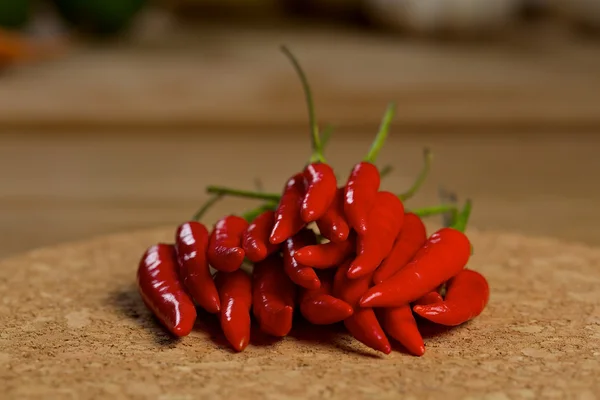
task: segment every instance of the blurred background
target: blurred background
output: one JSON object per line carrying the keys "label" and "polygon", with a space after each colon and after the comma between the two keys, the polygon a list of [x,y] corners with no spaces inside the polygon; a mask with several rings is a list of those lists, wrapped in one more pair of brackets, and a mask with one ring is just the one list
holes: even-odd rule
{"label": "blurred background", "polygon": [[[207,198],[203,188],[209,183],[252,189],[259,183],[265,191],[279,192],[285,180],[303,166],[310,153],[307,111],[298,78],[277,47],[286,43],[301,61],[313,87],[319,121],[336,127],[326,156],[343,178],[367,150],[388,102],[396,101],[399,109],[386,147],[380,156],[380,165],[391,164],[395,167],[382,186],[397,193],[408,187],[420,169],[422,148],[428,145],[434,152],[432,175],[408,208],[437,204],[441,186],[474,200],[472,228],[557,237],[592,244],[600,244],[600,185],[600,0],[119,0],[0,0],[0,258],[33,248],[113,232],[176,224],[190,217]],[[206,218],[211,223],[223,213],[241,212],[257,204],[247,200],[225,199]]]}

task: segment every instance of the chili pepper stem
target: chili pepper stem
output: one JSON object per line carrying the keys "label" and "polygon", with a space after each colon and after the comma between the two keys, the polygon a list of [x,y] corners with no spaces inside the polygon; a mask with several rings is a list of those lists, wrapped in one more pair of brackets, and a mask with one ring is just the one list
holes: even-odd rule
{"label": "chili pepper stem", "polygon": [[375,138],[372,143],[369,151],[367,155],[364,159],[365,162],[375,163],[380,151],[382,148],[387,138],[392,121],[395,115],[396,106],[395,102],[389,103],[385,113],[382,119],[379,130]]}
{"label": "chili pepper stem", "polygon": [[382,178],[390,174],[393,170],[393,166],[389,165],[385,165],[380,171],[380,178]]}
{"label": "chili pepper stem", "polygon": [[242,213],[242,218],[249,222],[253,222],[255,218],[262,213],[269,210],[273,210],[277,207],[277,203],[273,202],[271,202],[262,205],[254,209],[248,211],[243,214]]}
{"label": "chili pepper stem", "polygon": [[398,196],[403,202],[413,197],[418,191],[421,187],[425,181],[429,173],[431,168],[431,164],[433,156],[429,148],[425,148],[423,152],[423,167],[419,174],[417,178],[412,185],[407,191],[403,193]]}
{"label": "chili pepper stem", "polygon": [[470,216],[472,208],[472,203],[470,199],[467,199],[463,208],[460,212],[455,222],[451,227],[461,232],[464,232],[468,223]]}
{"label": "chili pepper stem", "polygon": [[[442,186],[438,187],[438,196],[441,202],[456,205],[457,203],[457,198],[456,194],[447,190]],[[449,227],[453,225],[457,219],[458,215],[458,209],[456,208],[450,212],[442,214],[442,223],[444,227]]]}
{"label": "chili pepper stem", "polygon": [[335,128],[334,127],[333,125],[329,124],[325,126],[325,127],[322,131],[320,136],[321,144],[321,148],[323,152],[324,152],[327,146]]}
{"label": "chili pepper stem", "polygon": [[254,191],[235,189],[221,186],[217,186],[211,185],[206,188],[206,192],[219,195],[228,196],[247,198],[262,200],[273,201],[279,201],[280,197],[280,194],[258,192]]}
{"label": "chili pepper stem", "polygon": [[301,82],[305,94],[309,117],[309,121],[311,133],[313,153],[310,160],[311,163],[318,162],[325,162],[323,154],[323,148],[316,119],[314,103],[311,89],[306,75],[297,59],[291,51],[285,46],[281,46],[280,49],[292,64]]}
{"label": "chili pepper stem", "polygon": [[196,212],[192,218],[193,221],[200,221],[202,218],[211,207],[216,203],[223,198],[224,194],[217,194],[213,196],[209,199],[209,200],[205,202],[201,208]]}
{"label": "chili pepper stem", "polygon": [[412,210],[408,211],[417,215],[422,218],[425,217],[442,214],[450,212],[457,212],[457,209],[455,205],[449,205],[444,204],[440,205],[426,207]]}

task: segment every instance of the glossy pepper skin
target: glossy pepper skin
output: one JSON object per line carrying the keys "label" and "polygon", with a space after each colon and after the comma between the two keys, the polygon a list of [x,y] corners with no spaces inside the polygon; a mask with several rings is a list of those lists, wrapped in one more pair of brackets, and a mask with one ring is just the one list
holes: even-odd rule
{"label": "glossy pepper skin", "polygon": [[376,197],[380,186],[380,175],[376,166],[371,163],[364,161],[355,165],[345,185],[344,210],[349,225],[360,235],[364,235],[367,231],[368,217],[375,204]]}
{"label": "glossy pepper skin", "polygon": [[443,301],[444,300],[442,296],[436,291],[433,291],[429,293],[418,299],[414,302],[413,301],[413,305],[426,305],[438,303]]}
{"label": "glossy pepper skin", "polygon": [[320,287],[320,281],[314,269],[308,266],[298,263],[295,258],[295,252],[304,247],[316,244],[316,237],[313,231],[307,229],[303,229],[292,237],[286,240],[282,249],[284,265],[284,270],[286,273],[295,284],[308,289],[315,289]]}
{"label": "glossy pepper skin", "polygon": [[256,217],[249,225],[242,235],[242,248],[245,252],[245,256],[251,261],[255,263],[264,260],[265,258],[279,249],[279,245],[272,244],[269,240],[269,237],[275,222],[275,211],[267,210]]}
{"label": "glossy pepper skin", "polygon": [[296,287],[283,270],[283,260],[278,254],[274,254],[259,262],[254,265],[252,290],[253,296],[253,313],[259,323],[261,331],[274,336],[282,337],[287,335],[291,329],[296,295]]}
{"label": "glossy pepper skin", "polygon": [[365,293],[360,302],[362,307],[396,307],[408,304],[434,290],[440,285],[459,273],[465,266],[470,258],[471,250],[470,242],[464,233],[452,228],[442,228],[432,235],[425,244],[414,257],[412,261],[390,278],[371,288]]}
{"label": "glossy pepper skin", "polygon": [[336,323],[345,320],[353,314],[353,307],[345,301],[332,296],[333,288],[333,273],[326,273],[319,276],[322,285],[316,289],[301,289],[300,302],[300,310],[305,319],[311,323],[317,325],[324,325]]}
{"label": "glossy pepper skin", "polygon": [[305,182],[303,174],[299,173],[290,178],[287,182],[278,206],[275,212],[275,222],[269,238],[270,243],[275,244],[280,244],[300,231],[306,225],[301,216],[301,211],[305,193]]}
{"label": "glossy pepper skin", "polygon": [[180,225],[177,229],[175,237],[175,245],[179,267],[179,275],[187,291],[196,303],[210,313],[218,313],[220,310],[220,303],[219,296],[210,271],[206,253],[207,252],[209,233],[205,226],[199,222],[191,221]]}
{"label": "glossy pepper skin", "polygon": [[137,283],[138,289],[144,303],[153,313],[165,328],[174,336],[181,337],[188,335],[192,330],[197,316],[195,307],[192,300],[185,291],[177,272],[178,267],[174,246],[161,243],[148,248],[140,260],[137,272]]}
{"label": "glossy pepper skin", "polygon": [[337,183],[334,171],[328,164],[321,162],[309,164],[303,171],[305,182],[306,191],[302,202],[301,211],[301,218],[305,223],[309,223],[315,221],[324,216],[333,203],[337,189]]}
{"label": "glossy pepper skin", "polygon": [[[405,306],[377,309],[377,315],[385,332],[400,343],[411,354],[417,356],[422,356],[425,352],[425,346],[421,335],[409,304]],[[429,304],[438,302],[443,300],[438,292],[431,292],[414,302],[420,304]]]}
{"label": "glossy pepper skin", "polygon": [[376,193],[375,206],[369,215],[368,222],[368,232],[357,239],[357,251],[358,255],[351,264],[348,273],[348,277],[352,279],[371,275],[391,252],[396,238],[402,229],[404,217],[404,207],[400,199],[395,195],[389,192],[384,191]]}
{"label": "glossy pepper skin", "polygon": [[371,275],[356,279],[347,279],[348,263],[343,264],[345,265],[340,266],[335,276],[334,281],[333,292],[334,296],[343,300],[354,307],[354,311],[353,315],[344,320],[344,324],[353,337],[369,347],[387,354],[391,353],[391,345],[377,319],[374,311],[370,308],[362,308],[358,306],[359,301],[361,297],[367,290],[372,279]]}
{"label": "glossy pepper skin", "polygon": [[344,188],[337,188],[334,198],[331,205],[322,217],[321,217],[316,221],[320,234],[331,241],[337,243],[345,241],[350,233],[350,229],[344,214]]}
{"label": "glossy pepper skin", "polygon": [[448,326],[456,326],[464,323],[476,317],[483,311],[489,300],[489,286],[487,280],[476,271],[465,269],[460,272],[448,282],[445,301],[427,305],[423,304],[413,306],[415,313],[435,323]]}
{"label": "glossy pepper skin", "polygon": [[337,243],[331,242],[307,246],[299,249],[295,252],[294,257],[297,262],[304,265],[319,269],[331,268],[339,266],[341,264],[351,256],[353,255],[355,246],[355,236],[353,233],[346,241]]}
{"label": "glossy pepper skin", "polygon": [[248,226],[248,222],[244,219],[238,216],[230,215],[221,219],[216,223],[209,239],[207,255],[210,265],[218,271],[227,272],[231,272],[239,269],[243,262],[245,256],[245,252],[242,248],[242,236]]}
{"label": "glossy pepper skin", "polygon": [[215,281],[220,297],[221,304],[220,323],[225,336],[234,349],[239,352],[244,350],[248,345],[250,338],[251,322],[250,311],[252,304],[252,284],[251,279],[243,270],[239,269],[233,272],[223,272],[219,271],[215,276]]}
{"label": "glossy pepper skin", "polygon": [[410,262],[414,256],[424,245],[427,240],[426,229],[420,217],[412,213],[405,213],[402,228],[400,232],[397,236],[391,251],[374,273],[373,280],[375,284],[381,283],[393,275]]}

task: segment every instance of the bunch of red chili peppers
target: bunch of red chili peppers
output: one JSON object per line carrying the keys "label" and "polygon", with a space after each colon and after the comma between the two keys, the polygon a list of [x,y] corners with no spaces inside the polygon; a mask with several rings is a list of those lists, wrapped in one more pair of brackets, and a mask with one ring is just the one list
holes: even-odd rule
{"label": "bunch of red chili peppers", "polygon": [[[196,305],[218,316],[225,336],[235,351],[242,351],[249,343],[253,316],[263,333],[279,337],[285,337],[291,331],[294,314],[299,312],[311,324],[322,325],[342,322],[352,336],[369,347],[387,354],[392,352],[388,336],[396,340],[412,355],[422,356],[426,349],[417,323],[425,320],[445,326],[456,326],[471,320],[483,311],[489,299],[489,285],[482,275],[465,267],[472,253],[470,241],[464,233],[471,209],[469,200],[461,211],[453,205],[442,205],[408,211],[402,202],[413,196],[423,182],[429,168],[430,154],[426,151],[423,171],[410,189],[399,195],[380,190],[380,180],[386,173],[375,166],[376,158],[385,141],[394,112],[394,104],[389,106],[368,155],[352,169],[344,185],[338,187],[338,179],[322,154],[330,133],[321,135],[317,126],[310,88],[300,65],[289,50],[283,46],[283,51],[292,63],[302,82],[309,108],[313,153],[308,164],[286,182],[281,195],[210,186],[207,191],[216,195],[192,219],[177,228],[174,244],[156,244],[144,253],[137,272],[138,287],[144,303],[173,335],[180,337],[190,334],[197,316]],[[226,194],[264,200],[265,204],[242,215],[226,215],[215,224],[211,232],[198,220],[211,205]],[[450,212],[452,223],[428,236],[421,217]]]}

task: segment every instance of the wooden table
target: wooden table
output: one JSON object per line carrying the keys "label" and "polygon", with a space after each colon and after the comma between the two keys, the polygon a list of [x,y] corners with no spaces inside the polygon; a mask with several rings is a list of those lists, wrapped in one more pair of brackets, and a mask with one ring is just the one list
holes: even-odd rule
{"label": "wooden table", "polygon": [[[203,185],[214,183],[251,188],[255,177],[260,177],[268,190],[279,191],[285,178],[302,166],[309,153],[306,110],[300,86],[290,65],[276,48],[281,42],[288,43],[301,60],[312,82],[320,121],[335,123],[337,130],[327,154],[343,176],[366,151],[388,101],[397,100],[398,114],[381,163],[392,163],[396,169],[383,186],[396,192],[407,186],[420,168],[421,147],[430,146],[437,156],[430,181],[411,205],[437,203],[437,187],[441,184],[475,200],[473,224],[483,229],[509,230],[592,243],[600,242],[597,178],[600,168],[597,154],[600,143],[600,55],[592,43],[573,43],[561,36],[481,46],[440,46],[339,29],[246,28],[205,26],[194,31],[176,30],[157,37],[134,38],[114,46],[75,47],[69,55],[51,62],[5,71],[0,84],[0,256],[40,246],[114,231],[176,223],[188,217],[205,199]],[[221,205],[222,212],[237,212],[254,203],[230,200]]]}
{"label": "wooden table", "polygon": [[[64,135],[26,134],[0,136],[0,180],[2,184],[0,200],[0,254],[6,255],[43,245],[82,238],[98,234],[179,222],[189,217],[205,199],[204,186],[213,183],[252,189],[255,177],[260,177],[267,191],[279,191],[285,179],[303,165],[309,153],[308,134],[304,131],[250,135],[222,132],[217,135],[203,135],[194,133],[98,135],[86,133]],[[495,134],[473,135],[416,134],[393,129],[387,148],[381,153],[381,164],[392,163],[396,169],[384,182],[384,188],[399,191],[408,186],[421,167],[421,148],[426,145],[433,149],[435,157],[430,178],[419,195],[406,206],[437,204],[437,185],[443,185],[474,201],[472,224],[478,228],[514,231],[534,235],[550,236],[593,244],[600,243],[600,215],[597,205],[600,200],[600,187],[595,184],[600,170],[600,160],[597,156],[600,140],[599,136],[566,134],[528,135]],[[339,132],[333,137],[328,155],[343,177],[352,165],[367,150],[370,135]],[[230,199],[222,203],[206,217],[212,222],[220,213],[241,211],[256,205],[254,201]]]}

